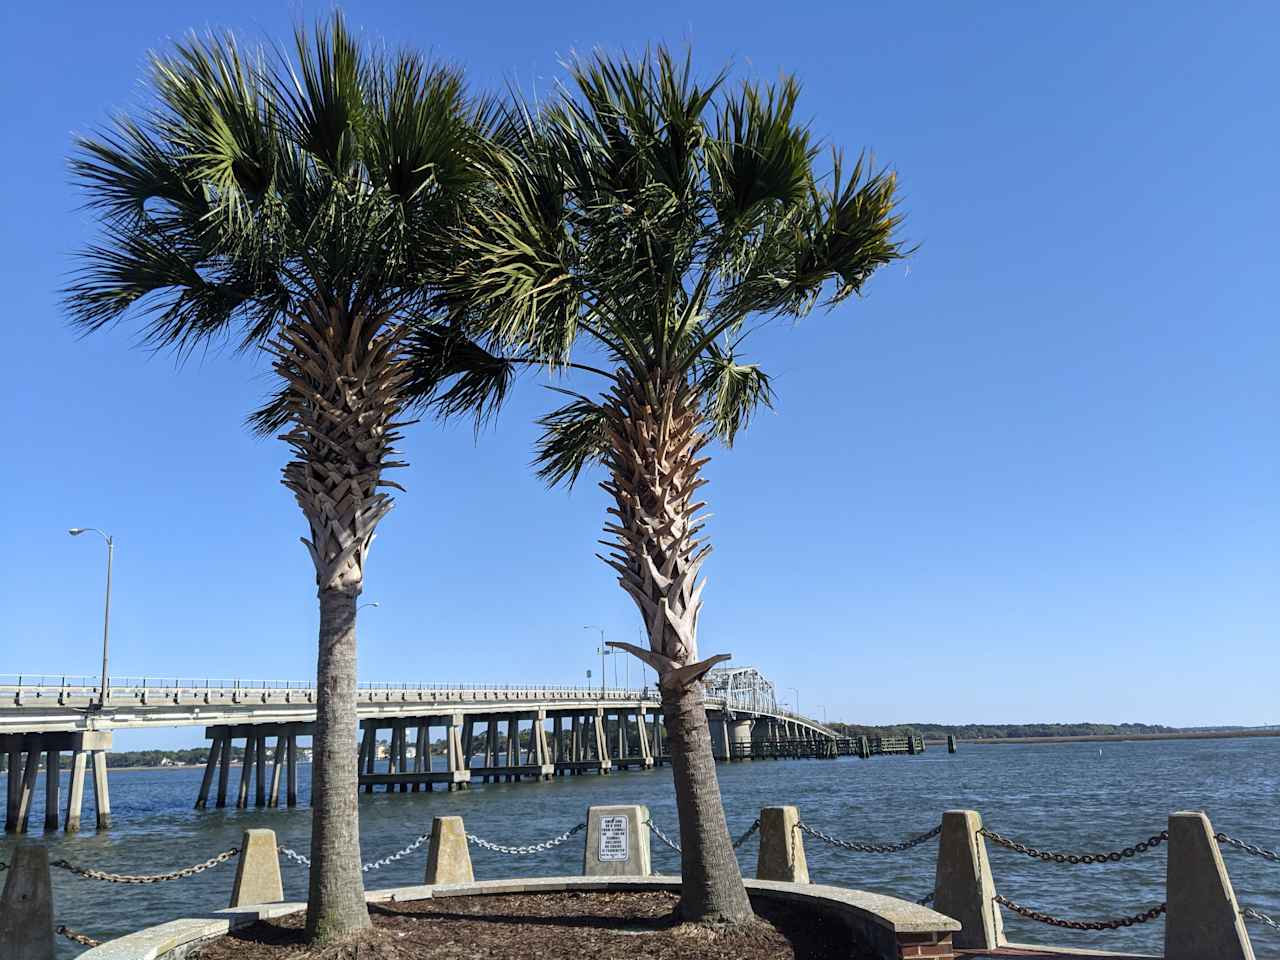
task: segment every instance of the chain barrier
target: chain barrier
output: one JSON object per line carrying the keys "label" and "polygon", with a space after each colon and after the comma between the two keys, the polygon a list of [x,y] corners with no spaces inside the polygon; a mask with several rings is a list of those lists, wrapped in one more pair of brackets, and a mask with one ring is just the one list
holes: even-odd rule
{"label": "chain barrier", "polygon": [[151,884],[186,878],[200,873],[226,862],[239,853],[239,848],[233,847],[201,863],[165,874],[143,875],[114,874],[75,865],[64,859],[52,860],[49,866],[67,870],[83,878],[123,884]]}
{"label": "chain barrier", "polygon": [[564,833],[547,841],[535,844],[523,846],[505,846],[487,841],[473,834],[467,833],[466,838],[471,842],[485,849],[510,856],[525,856],[545,852],[567,841],[573,836],[586,828],[586,823],[580,823]]}
{"label": "chain barrier", "polygon": [[60,925],[55,928],[55,933],[79,945],[90,948],[100,946],[102,942],[79,932],[72,930],[64,925]]}
{"label": "chain barrier", "polygon": [[732,845],[735,850],[742,846],[754,834],[759,831],[761,825],[758,817],[752,824],[738,839],[734,841]]}
{"label": "chain barrier", "polygon": [[395,853],[383,858],[363,864],[361,868],[362,872],[379,869],[403,858],[418,849],[431,835],[425,834],[419,836],[406,847]]}
{"label": "chain barrier", "polygon": [[8,865],[6,862],[0,861],[0,873],[8,869]]}
{"label": "chain barrier", "polygon": [[1224,843],[1250,854],[1273,862],[1280,863],[1280,852],[1272,851],[1229,836],[1223,833],[1219,832],[1215,834],[1215,839],[1220,843]]}
{"label": "chain barrier", "polygon": [[854,842],[837,839],[801,821],[796,824],[798,829],[827,843],[857,853],[887,854],[906,851],[939,835],[942,829],[941,823],[928,832],[910,838],[903,842],[891,844],[878,844]]}
{"label": "chain barrier", "polygon": [[[645,825],[649,826],[653,833],[657,836],[660,841],[673,850],[682,854],[681,846],[664,833],[659,827],[650,820],[645,820]],[[750,830],[747,835],[743,838],[750,835]]]}
{"label": "chain barrier", "polygon": [[935,900],[936,894],[936,890],[929,892],[923,897],[915,901],[916,903],[923,906],[930,904]]}
{"label": "chain barrier", "polygon": [[977,832],[997,845],[1045,862],[1076,864],[1097,864],[1120,861],[1144,853],[1168,840],[1168,832],[1164,831],[1145,840],[1118,850],[1100,853],[1075,854],[1036,849],[983,827]]}
{"label": "chain barrier", "polygon": [[997,894],[993,899],[997,903],[1028,919],[1060,928],[1089,931],[1114,930],[1152,921],[1167,912],[1167,904],[1163,903],[1135,915],[1098,921],[1085,921],[1060,918],[1030,908]]}
{"label": "chain barrier", "polygon": [[1245,919],[1255,920],[1272,928],[1276,929],[1280,929],[1280,921],[1266,914],[1252,908],[1245,908],[1240,912]]}
{"label": "chain barrier", "polygon": [[277,847],[277,852],[284,855],[288,859],[308,868],[312,865],[309,858],[287,847],[282,845]]}

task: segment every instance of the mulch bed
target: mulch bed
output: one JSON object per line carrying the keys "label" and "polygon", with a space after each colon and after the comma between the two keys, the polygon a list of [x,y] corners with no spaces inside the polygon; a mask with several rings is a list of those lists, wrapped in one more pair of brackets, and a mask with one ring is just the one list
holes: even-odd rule
{"label": "mulch bed", "polygon": [[458,897],[369,906],[375,930],[353,942],[312,950],[303,941],[303,913],[251,925],[201,947],[192,960],[520,960],[838,960],[850,960],[849,934],[843,927],[811,913],[757,902],[757,923],[722,929],[676,924],[671,917],[678,898],[666,892],[565,893]]}

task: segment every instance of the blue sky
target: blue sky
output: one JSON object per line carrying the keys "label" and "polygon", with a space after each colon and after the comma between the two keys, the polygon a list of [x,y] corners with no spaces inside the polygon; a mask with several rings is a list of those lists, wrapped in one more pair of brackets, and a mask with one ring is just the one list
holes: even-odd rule
{"label": "blue sky", "polygon": [[[568,51],[688,42],[707,73],[731,59],[741,75],[799,74],[815,132],[853,152],[866,146],[900,173],[914,258],[876,277],[863,300],[757,336],[752,354],[775,375],[779,405],[709,467],[714,538],[700,645],[761,667],[811,714],[858,721],[1147,721],[1185,724],[1277,722],[1280,455],[1276,443],[1280,349],[1276,312],[1279,114],[1273,57],[1280,13],[1273,4],[757,4],[722,1],[702,4],[347,3],[350,23],[393,44],[411,44],[465,64],[477,87],[546,88]],[[293,21],[327,12],[327,4],[169,2],[4,4],[0,265],[6,280],[5,468],[0,474],[6,576],[0,582],[0,672],[93,672],[100,652],[102,546],[64,533],[69,525],[101,526],[117,536],[113,673],[300,678],[314,675],[315,597],[301,514],[278,481],[284,445],[250,437],[241,420],[268,387],[261,358],[217,351],[184,364],[136,349],[136,327],[78,339],[57,303],[72,251],[94,233],[65,172],[71,136],[139,103],[144,54],[192,28],[232,28],[248,39],[284,39]],[[553,399],[529,379],[498,425],[475,438],[467,425],[412,427],[402,494],[372,550],[359,637],[363,679],[572,681],[597,664],[593,623],[614,639],[635,639],[639,619],[593,551],[605,504],[601,490],[545,491],[529,473],[533,417]],[[147,743],[190,742],[189,731],[147,737]]]}

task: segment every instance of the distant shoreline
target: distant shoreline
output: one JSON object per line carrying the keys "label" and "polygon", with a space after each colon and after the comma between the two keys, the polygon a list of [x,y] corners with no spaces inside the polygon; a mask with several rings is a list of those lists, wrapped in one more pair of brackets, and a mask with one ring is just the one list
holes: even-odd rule
{"label": "distant shoreline", "polygon": [[[1257,729],[1253,730],[1214,731],[1184,731],[1160,733],[1061,735],[1030,737],[982,738],[957,738],[957,743],[969,745],[1044,744],[1083,742],[1107,742],[1223,739],[1270,737],[1280,737],[1280,729]],[[935,745],[946,745],[946,737],[927,737],[924,742]]]}

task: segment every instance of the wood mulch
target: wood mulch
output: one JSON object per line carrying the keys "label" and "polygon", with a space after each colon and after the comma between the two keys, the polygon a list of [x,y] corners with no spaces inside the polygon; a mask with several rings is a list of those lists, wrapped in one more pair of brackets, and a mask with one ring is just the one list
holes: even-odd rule
{"label": "wood mulch", "polygon": [[374,930],[352,942],[312,950],[302,940],[303,914],[259,922],[202,946],[192,960],[494,960],[827,960],[851,960],[848,931],[837,923],[808,912],[757,902],[757,921],[740,927],[720,928],[676,924],[672,919],[677,897],[666,892],[625,892],[593,893],[564,892],[551,894],[473,896],[370,905]]}

